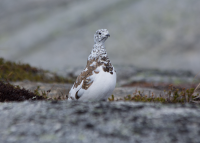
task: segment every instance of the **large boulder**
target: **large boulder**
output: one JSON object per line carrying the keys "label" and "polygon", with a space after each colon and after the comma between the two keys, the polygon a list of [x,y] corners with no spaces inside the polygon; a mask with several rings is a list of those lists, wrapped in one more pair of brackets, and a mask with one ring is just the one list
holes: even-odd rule
{"label": "large boulder", "polygon": [[69,102],[65,101],[59,102],[29,102],[16,103],[0,103],[0,114],[1,112],[0,120],[1,124],[0,129],[0,142],[5,143],[33,143],[37,142],[44,143],[51,142],[90,143],[109,143],[113,142],[118,143],[130,142],[149,143],[199,143],[200,137],[199,135],[200,131],[200,109],[199,105],[192,105],[188,104],[182,105],[179,104],[175,105],[170,104],[166,105],[155,103],[113,102],[96,102],[91,103],[83,102]]}
{"label": "large boulder", "polygon": [[100,28],[107,28],[111,35],[106,44],[108,55],[114,65],[135,65],[141,67],[168,69],[188,69],[196,72],[200,72],[199,60],[200,62],[200,19],[199,15],[200,11],[200,0],[127,0],[123,1],[117,0],[105,0],[97,1],[89,0],[85,1],[69,0],[18,0],[2,0],[0,3],[0,57],[17,61],[27,62],[33,65],[56,71],[68,69],[70,67],[85,66],[87,57],[93,46],[93,35],[96,30]]}

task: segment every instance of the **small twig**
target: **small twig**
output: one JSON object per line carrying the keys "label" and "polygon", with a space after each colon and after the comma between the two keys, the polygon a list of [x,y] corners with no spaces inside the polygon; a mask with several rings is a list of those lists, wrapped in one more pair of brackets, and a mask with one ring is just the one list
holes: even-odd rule
{"label": "small twig", "polygon": [[195,75],[194,79],[197,77],[200,72],[199,72]]}
{"label": "small twig", "polygon": [[200,82],[195,89],[194,92],[199,88],[200,84]]}
{"label": "small twig", "polygon": [[[192,95],[194,94],[196,90],[200,87],[200,82],[195,89]],[[198,96],[193,99],[196,99],[200,97],[200,96]]]}

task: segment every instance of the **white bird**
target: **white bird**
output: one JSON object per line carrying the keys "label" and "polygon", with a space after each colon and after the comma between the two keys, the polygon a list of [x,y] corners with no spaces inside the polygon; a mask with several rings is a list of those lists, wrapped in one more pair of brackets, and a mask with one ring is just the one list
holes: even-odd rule
{"label": "white bird", "polygon": [[110,35],[107,29],[100,29],[99,31],[98,29],[94,35],[94,45],[92,50],[87,60],[87,64],[85,68],[77,78],[70,91],[69,90],[68,100],[92,101],[107,100],[109,96],[111,96],[116,84],[116,72],[109,59],[105,48],[105,42]]}

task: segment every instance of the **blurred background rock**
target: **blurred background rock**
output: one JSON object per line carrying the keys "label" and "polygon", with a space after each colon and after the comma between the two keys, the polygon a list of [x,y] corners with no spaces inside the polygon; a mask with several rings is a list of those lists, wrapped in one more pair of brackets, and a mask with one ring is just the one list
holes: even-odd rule
{"label": "blurred background rock", "polygon": [[108,55],[112,62],[116,67],[124,65],[127,66],[133,66],[147,68],[156,68],[164,70],[190,70],[197,74],[200,70],[200,1],[198,0],[108,0],[83,0],[85,1],[74,0],[0,0],[0,56],[8,60],[17,61],[30,64],[44,69],[48,69],[60,73],[65,73],[71,69],[85,66],[87,58],[93,46],[93,37],[94,33],[97,29],[104,28],[108,29],[111,35],[106,44]]}

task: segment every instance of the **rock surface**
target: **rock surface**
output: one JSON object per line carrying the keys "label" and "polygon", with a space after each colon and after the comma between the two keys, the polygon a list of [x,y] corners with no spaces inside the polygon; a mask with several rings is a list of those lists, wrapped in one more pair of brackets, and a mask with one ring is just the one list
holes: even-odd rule
{"label": "rock surface", "polygon": [[[28,90],[32,91],[32,92],[38,88],[38,90],[40,93],[45,92],[49,98],[57,98],[66,99],[66,95],[68,95],[70,88],[71,90],[72,84],[49,84],[37,82],[15,82],[11,84],[18,85],[22,88],[28,89]],[[116,99],[123,98],[128,95],[134,95],[132,94],[137,92],[135,91],[140,91],[146,95],[151,96],[152,92],[157,96],[164,93],[163,90],[158,90],[154,88],[149,88],[141,87],[135,86],[137,87],[118,87],[114,89],[113,94],[114,95]],[[47,91],[50,91],[48,94]]]}
{"label": "rock surface", "polygon": [[200,106],[198,105],[187,104],[183,105],[178,104],[174,105],[170,104],[165,105],[161,104],[118,102],[96,102],[91,103],[81,102],[68,102],[64,101],[60,102],[29,102],[16,103],[0,103],[0,120],[1,124],[0,129],[0,142],[7,143],[32,143],[39,142],[37,143],[57,142],[62,143],[66,142],[77,143],[109,143],[113,142],[118,143],[128,142],[149,143],[199,143],[200,138],[199,133],[200,135]]}
{"label": "rock surface", "polygon": [[[150,96],[151,96],[153,92],[155,96],[164,96],[168,93],[164,91],[164,90],[168,91],[170,83],[174,85],[173,86],[180,89],[184,88],[188,89],[192,88],[196,88],[199,83],[199,78],[194,79],[194,75],[189,72],[184,72],[168,71],[146,70],[136,70],[135,67],[132,71],[134,71],[134,74],[129,68],[129,72],[125,72],[128,74],[123,75],[122,72],[123,72],[127,69],[117,72],[117,78],[118,80],[117,85],[113,92],[113,95],[117,98],[122,98],[128,95],[133,95],[133,93],[135,94],[139,91],[145,95]],[[37,89],[41,92],[39,93],[46,92],[48,96],[48,97],[52,98],[56,98],[60,97],[61,99],[65,99],[69,92],[73,84],[65,84],[51,83],[33,82],[26,80],[28,81],[24,81],[12,82],[13,85],[18,85],[23,88],[27,89],[33,92],[33,91]],[[200,93],[200,89],[198,87],[195,94]],[[76,73],[72,75],[74,76],[72,77],[76,77]],[[47,91],[51,91],[49,92],[47,93]]]}
{"label": "rock surface", "polygon": [[122,1],[118,0],[103,0],[99,1],[87,0],[84,1],[70,0],[2,0],[0,2],[0,56],[15,61],[20,61],[25,63],[29,63],[34,66],[41,67],[44,69],[50,69],[57,72],[64,72],[72,67],[86,66],[86,60],[93,46],[93,35],[96,30],[100,28],[107,28],[111,34],[111,38],[107,41],[106,45],[109,57],[114,65],[134,65],[142,67],[146,67],[164,69],[189,69],[196,72],[200,71],[199,61],[200,45],[200,20],[199,16],[200,10],[200,0],[126,0]]}
{"label": "rock surface", "polygon": [[[179,84],[183,83],[192,84],[199,83],[200,79],[200,74],[195,75],[193,72],[185,70],[165,70],[155,69],[145,68],[141,68],[134,66],[125,66],[120,65],[122,66],[115,66],[115,69],[117,73],[117,86],[121,86],[127,84],[129,84],[135,82],[139,82],[158,83],[162,83]],[[81,73],[84,68],[83,65],[82,67],[78,67],[72,68],[69,70],[67,70],[67,77],[70,77],[76,79],[79,74]]]}

